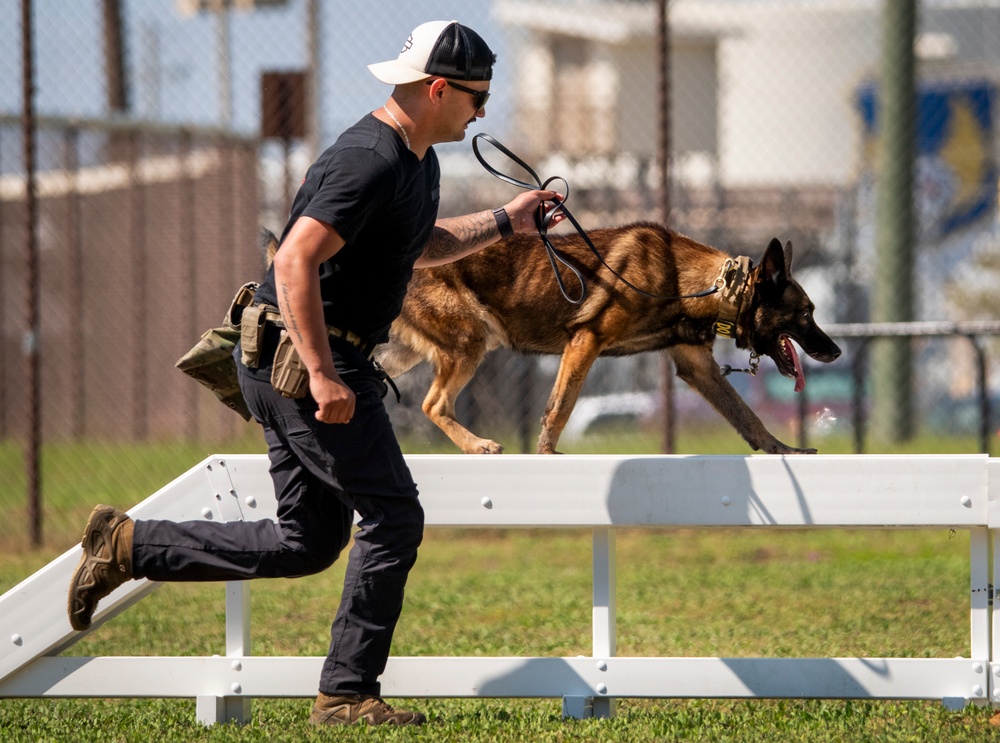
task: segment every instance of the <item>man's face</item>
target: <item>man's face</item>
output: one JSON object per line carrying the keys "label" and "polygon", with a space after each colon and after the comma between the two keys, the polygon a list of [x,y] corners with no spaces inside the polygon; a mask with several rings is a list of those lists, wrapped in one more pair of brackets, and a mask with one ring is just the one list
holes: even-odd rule
{"label": "man's face", "polygon": [[478,119],[485,116],[485,106],[484,97],[480,93],[488,93],[490,86],[490,81],[446,81],[442,91],[445,98],[445,108],[449,122],[455,122],[452,141],[460,141],[465,138],[467,127]]}

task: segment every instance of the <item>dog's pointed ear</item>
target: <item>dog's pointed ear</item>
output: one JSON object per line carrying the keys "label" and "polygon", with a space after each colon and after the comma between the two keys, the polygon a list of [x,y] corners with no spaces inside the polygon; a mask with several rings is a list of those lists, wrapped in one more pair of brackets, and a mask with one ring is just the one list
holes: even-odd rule
{"label": "dog's pointed ear", "polygon": [[793,257],[793,250],[791,241],[786,241],[784,248],[784,259],[786,275],[791,276],[792,263]]}
{"label": "dog's pointed ear", "polygon": [[773,285],[778,285],[787,280],[786,265],[786,257],[779,240],[773,237],[766,249],[761,262],[762,279],[766,282]]}
{"label": "dog's pointed ear", "polygon": [[269,268],[272,262],[278,247],[278,240],[274,233],[262,225],[259,229],[259,247],[265,270]]}

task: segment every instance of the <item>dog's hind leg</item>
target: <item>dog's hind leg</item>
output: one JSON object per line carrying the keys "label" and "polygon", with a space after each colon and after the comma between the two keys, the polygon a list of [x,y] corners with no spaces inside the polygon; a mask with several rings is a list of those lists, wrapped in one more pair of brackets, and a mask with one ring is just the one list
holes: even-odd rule
{"label": "dog's hind leg", "polygon": [[601,346],[595,334],[589,330],[579,330],[564,348],[557,377],[541,421],[542,427],[537,450],[539,454],[550,454],[557,453],[555,447],[575,405],[589,370],[600,354]]}
{"label": "dog's hind leg", "polygon": [[462,349],[462,353],[447,356],[436,354],[432,362],[435,367],[435,376],[422,407],[425,415],[443,431],[465,454],[501,454],[504,448],[495,441],[478,437],[463,426],[457,421],[455,406],[458,395],[471,379],[485,354],[485,349],[480,347],[475,350],[468,348]]}

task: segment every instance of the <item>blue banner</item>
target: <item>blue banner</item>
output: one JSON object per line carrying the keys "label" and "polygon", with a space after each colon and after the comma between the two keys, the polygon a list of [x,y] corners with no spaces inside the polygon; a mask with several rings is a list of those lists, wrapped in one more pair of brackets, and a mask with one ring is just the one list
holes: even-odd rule
{"label": "blue banner", "polygon": [[[997,169],[993,156],[992,114],[995,95],[994,83],[981,80],[969,81],[927,82],[919,85],[917,95],[917,169],[915,175],[915,199],[923,235],[931,239],[941,237],[992,212],[997,202]],[[857,101],[863,124],[865,154],[876,154],[878,104],[876,86],[867,86],[859,91]],[[875,162],[875,157],[865,157],[864,162],[868,168]]]}

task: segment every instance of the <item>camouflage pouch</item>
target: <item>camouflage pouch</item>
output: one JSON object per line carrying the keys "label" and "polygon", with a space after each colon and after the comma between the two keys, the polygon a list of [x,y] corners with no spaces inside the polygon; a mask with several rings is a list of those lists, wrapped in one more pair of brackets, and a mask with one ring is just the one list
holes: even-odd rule
{"label": "camouflage pouch", "polygon": [[239,386],[235,360],[231,356],[240,337],[243,310],[251,304],[258,284],[252,281],[239,289],[224,319],[223,326],[207,330],[196,345],[176,362],[175,366],[183,372],[208,388],[228,407],[236,411],[246,420],[250,420],[252,416],[244,400]]}

